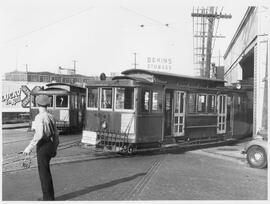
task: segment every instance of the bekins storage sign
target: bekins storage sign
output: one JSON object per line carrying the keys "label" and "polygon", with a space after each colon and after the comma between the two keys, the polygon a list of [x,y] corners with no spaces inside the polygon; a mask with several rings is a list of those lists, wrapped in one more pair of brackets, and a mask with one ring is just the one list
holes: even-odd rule
{"label": "bekins storage sign", "polygon": [[30,99],[30,94],[32,90],[41,88],[41,87],[46,85],[46,83],[32,82],[27,82],[7,81],[2,81],[2,112],[27,112],[29,111]]}
{"label": "bekins storage sign", "polygon": [[157,71],[168,71],[172,69],[172,60],[171,58],[157,57],[147,57],[147,69],[151,69]]}

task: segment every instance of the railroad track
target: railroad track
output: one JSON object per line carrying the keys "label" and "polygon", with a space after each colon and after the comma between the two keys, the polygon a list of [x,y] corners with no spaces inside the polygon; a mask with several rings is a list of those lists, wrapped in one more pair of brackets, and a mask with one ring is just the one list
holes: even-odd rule
{"label": "railroad track", "polygon": [[[12,171],[21,170],[22,170],[21,165],[23,161],[25,158],[25,156],[21,154],[15,153],[14,153],[7,156],[3,157],[2,164],[2,172]],[[73,146],[79,145],[80,141],[80,139],[76,139],[74,140],[62,143],[59,144],[58,151],[60,151],[69,148]],[[30,156],[31,160],[35,159],[36,157],[36,153],[34,153],[34,154]],[[14,168],[10,168],[13,170],[10,170],[9,166],[14,166]]]}
{"label": "railroad track", "polygon": [[136,200],[137,196],[141,193],[150,181],[156,174],[158,172],[159,168],[166,157],[166,154],[165,154],[153,161],[151,166],[147,170],[145,175],[141,177],[137,183],[134,184],[136,185],[131,185],[126,191],[122,193],[120,201],[121,200]]}
{"label": "railroad track", "polygon": [[14,143],[25,141],[29,141],[31,139],[27,138],[26,139],[16,140],[8,141],[1,143],[4,145]]}

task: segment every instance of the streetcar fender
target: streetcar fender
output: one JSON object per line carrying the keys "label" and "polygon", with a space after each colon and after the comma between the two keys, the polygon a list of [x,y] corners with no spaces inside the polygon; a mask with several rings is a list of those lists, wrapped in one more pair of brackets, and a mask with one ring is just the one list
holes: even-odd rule
{"label": "streetcar fender", "polygon": [[253,146],[258,146],[262,147],[265,151],[266,155],[268,155],[268,144],[267,140],[259,139],[255,139],[253,140],[252,140],[246,144],[243,151],[241,152],[244,154],[246,154],[249,148]]}

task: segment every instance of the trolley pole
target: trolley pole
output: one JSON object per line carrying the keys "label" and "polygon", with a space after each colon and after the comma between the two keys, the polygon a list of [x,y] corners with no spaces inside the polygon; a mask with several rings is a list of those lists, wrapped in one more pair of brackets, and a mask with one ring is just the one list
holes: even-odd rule
{"label": "trolley pole", "polygon": [[74,66],[74,74],[76,74],[76,66],[77,60],[73,60]]}
{"label": "trolley pole", "polygon": [[137,53],[136,52],[132,53],[134,54],[134,68],[135,70],[138,64],[137,63],[137,58],[136,60]]}

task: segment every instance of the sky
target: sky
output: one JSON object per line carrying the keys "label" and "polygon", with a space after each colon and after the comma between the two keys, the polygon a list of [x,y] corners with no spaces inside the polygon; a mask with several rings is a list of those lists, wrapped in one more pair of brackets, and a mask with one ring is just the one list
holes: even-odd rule
{"label": "sky", "polygon": [[[213,56],[223,55],[227,48],[249,5],[257,5],[257,1],[234,1],[230,0],[224,1],[198,1],[192,0],[188,1],[172,0],[45,0],[0,0],[0,59],[1,73],[16,71],[25,71],[27,66],[28,71],[46,71],[58,73],[58,67],[73,68],[76,60],[76,74],[99,76],[103,71],[107,75],[114,73],[120,73],[124,70],[134,68],[134,53],[136,53],[136,68],[147,69],[147,59],[150,57],[166,59],[171,59],[172,65],[169,72],[178,74],[193,75],[193,36],[191,12],[193,7],[218,6],[224,13],[233,15],[231,19],[221,19],[219,24],[218,35],[223,35],[227,38],[216,39]],[[224,62],[221,57],[221,64]]]}

